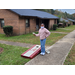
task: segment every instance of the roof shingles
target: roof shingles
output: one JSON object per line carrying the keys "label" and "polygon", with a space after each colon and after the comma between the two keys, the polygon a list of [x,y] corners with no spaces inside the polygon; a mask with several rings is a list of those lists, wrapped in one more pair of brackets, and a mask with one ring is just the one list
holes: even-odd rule
{"label": "roof shingles", "polygon": [[16,13],[21,16],[31,16],[41,18],[54,19],[59,19],[59,18],[49,13],[41,11],[30,9],[9,9],[12,11]]}

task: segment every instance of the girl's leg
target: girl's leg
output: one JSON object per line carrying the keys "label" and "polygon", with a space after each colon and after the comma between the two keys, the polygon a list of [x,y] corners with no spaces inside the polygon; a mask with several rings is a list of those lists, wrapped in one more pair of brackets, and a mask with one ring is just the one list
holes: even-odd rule
{"label": "girl's leg", "polygon": [[42,40],[40,40],[41,46],[41,53],[45,53],[45,47],[46,39]]}

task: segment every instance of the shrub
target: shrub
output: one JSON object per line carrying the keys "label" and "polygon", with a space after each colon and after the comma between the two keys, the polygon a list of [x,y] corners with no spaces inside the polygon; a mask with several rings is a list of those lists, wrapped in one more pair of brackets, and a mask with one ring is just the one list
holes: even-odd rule
{"label": "shrub", "polygon": [[67,25],[70,26],[70,24]]}
{"label": "shrub", "polygon": [[11,26],[3,26],[3,30],[6,35],[7,36],[8,36],[12,35],[13,31],[13,27]]}
{"label": "shrub", "polygon": [[57,28],[57,24],[54,24],[53,26],[53,30],[56,30]]}
{"label": "shrub", "polygon": [[65,25],[63,23],[63,28],[65,28]]}

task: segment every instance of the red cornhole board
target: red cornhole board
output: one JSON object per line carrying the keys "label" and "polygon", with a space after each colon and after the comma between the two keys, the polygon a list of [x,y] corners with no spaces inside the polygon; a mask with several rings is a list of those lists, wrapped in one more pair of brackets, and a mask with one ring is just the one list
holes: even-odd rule
{"label": "red cornhole board", "polygon": [[20,55],[23,57],[32,59],[34,57],[39,53],[41,52],[41,46],[39,45],[35,45],[29,49],[22,54]]}

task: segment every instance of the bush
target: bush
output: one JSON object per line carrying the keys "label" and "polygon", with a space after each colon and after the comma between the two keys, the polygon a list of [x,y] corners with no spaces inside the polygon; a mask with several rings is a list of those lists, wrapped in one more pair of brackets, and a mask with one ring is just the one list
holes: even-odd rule
{"label": "bush", "polygon": [[11,26],[3,26],[3,30],[4,32],[7,36],[11,36],[13,32],[13,27]]}
{"label": "bush", "polygon": [[68,24],[68,28],[70,25],[71,24]]}
{"label": "bush", "polygon": [[57,28],[57,24],[54,24],[53,26],[53,30],[56,30]]}
{"label": "bush", "polygon": [[65,27],[64,23],[62,27],[65,28]]}

